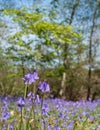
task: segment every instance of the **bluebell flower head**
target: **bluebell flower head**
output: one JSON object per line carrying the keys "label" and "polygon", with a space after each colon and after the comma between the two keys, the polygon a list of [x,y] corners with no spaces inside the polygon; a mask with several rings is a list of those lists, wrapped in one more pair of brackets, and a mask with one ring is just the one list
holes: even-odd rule
{"label": "bluebell flower head", "polygon": [[1,129],[3,130],[7,130],[7,126],[5,126]]}
{"label": "bluebell flower head", "polygon": [[91,116],[89,117],[88,118],[88,122],[89,122],[93,123],[95,119],[95,117]]}
{"label": "bluebell flower head", "polygon": [[7,121],[10,116],[10,112],[8,111],[4,111],[2,112],[2,116],[1,120],[3,121]]}
{"label": "bluebell flower head", "polygon": [[41,103],[41,101],[39,95],[37,93],[35,101],[37,103]]}
{"label": "bluebell flower head", "polygon": [[42,109],[42,113],[43,115],[47,115],[49,111],[49,109],[47,104],[43,104]]}
{"label": "bluebell flower head", "polygon": [[40,83],[38,87],[39,90],[44,93],[49,92],[50,92],[50,87],[48,83],[46,82],[48,81],[44,81]]}
{"label": "bluebell flower head", "polygon": [[69,130],[73,130],[73,126],[74,122],[73,120],[68,124],[67,129]]}
{"label": "bluebell flower head", "polygon": [[34,101],[35,99],[35,103],[40,103],[41,101],[38,94],[34,95],[34,93],[33,92],[29,92],[27,95],[27,96],[29,100],[30,101]]}
{"label": "bluebell flower head", "polygon": [[24,84],[31,84],[37,80],[39,79],[38,74],[36,70],[35,69],[33,73],[28,72],[30,73],[28,73],[22,78],[24,82]]}
{"label": "bluebell flower head", "polygon": [[100,125],[98,125],[97,128],[97,130],[99,130],[100,129]]}
{"label": "bluebell flower head", "polygon": [[61,117],[63,116],[62,112],[59,112],[58,116]]}
{"label": "bluebell flower head", "polygon": [[36,70],[34,70],[33,75],[35,80],[38,80],[39,78],[38,74]]}
{"label": "bluebell flower head", "polygon": [[55,130],[61,130],[59,126],[55,126],[54,129]]}
{"label": "bluebell flower head", "polygon": [[28,73],[22,78],[24,82],[24,84],[29,84],[30,83],[31,73],[30,72]]}
{"label": "bluebell flower head", "polygon": [[35,96],[33,92],[29,92],[27,95],[27,96],[32,102],[35,98]]}
{"label": "bluebell flower head", "polygon": [[25,105],[25,101],[23,97],[20,97],[17,104],[18,104],[19,107],[24,107]]}
{"label": "bluebell flower head", "polygon": [[52,128],[50,124],[48,127],[48,130],[52,130]]}

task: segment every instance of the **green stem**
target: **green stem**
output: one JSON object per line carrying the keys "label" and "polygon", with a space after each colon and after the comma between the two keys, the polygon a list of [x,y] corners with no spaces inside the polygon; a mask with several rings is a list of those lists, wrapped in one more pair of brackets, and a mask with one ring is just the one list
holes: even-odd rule
{"label": "green stem", "polygon": [[27,97],[28,85],[27,83],[25,87],[24,98],[26,98]]}
{"label": "green stem", "polygon": [[42,111],[43,101],[43,97],[42,95],[41,107],[41,120],[42,118]]}
{"label": "green stem", "polygon": [[22,112],[22,106],[21,109],[21,113],[20,124],[20,130],[22,129],[23,119],[23,113],[22,115],[23,110]]}
{"label": "green stem", "polygon": [[32,108],[34,121],[34,126],[36,129],[36,126],[35,121],[36,123],[35,118],[35,104],[36,92],[36,85],[34,83],[33,87],[33,91],[34,95],[32,103]]}
{"label": "green stem", "polygon": [[42,95],[41,108],[41,119],[43,122],[44,130],[46,129],[45,126],[45,122],[44,118],[42,114],[42,110],[44,98],[44,95]]}
{"label": "green stem", "polygon": [[29,119],[27,120],[26,129],[27,130],[29,127],[29,122],[31,118],[31,115],[33,117],[32,113],[33,115],[33,104],[32,102],[32,106],[29,113]]}
{"label": "green stem", "polygon": [[44,127],[45,123],[42,113],[42,110],[44,98],[43,94],[42,96],[41,107],[41,119],[43,122],[44,130],[45,130],[45,125]]}

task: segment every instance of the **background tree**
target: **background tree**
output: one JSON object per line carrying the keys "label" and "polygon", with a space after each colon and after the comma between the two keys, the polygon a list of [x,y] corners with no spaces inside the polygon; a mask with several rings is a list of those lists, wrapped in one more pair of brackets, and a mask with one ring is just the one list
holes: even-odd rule
{"label": "background tree", "polygon": [[[6,22],[6,25],[8,25],[8,21],[10,22],[9,26],[10,30],[16,29],[10,34],[13,35],[9,40],[9,46],[3,52],[10,60],[13,64],[17,71],[21,70],[21,75],[23,75],[26,69],[35,68],[37,67],[41,72],[47,72],[47,76],[49,79],[51,86],[57,86],[56,91],[57,89],[57,94],[63,90],[65,92],[61,95],[69,99],[75,99],[76,95],[83,95],[87,97],[86,92],[88,84],[88,71],[89,63],[88,61],[89,57],[88,53],[90,37],[91,29],[93,22],[92,23],[96,2],[97,1],[89,1],[85,0],[81,1],[79,0],[73,1],[65,0],[67,1],[61,0],[52,0],[48,2],[44,1],[45,2],[39,1],[33,1],[29,0],[28,2],[25,0],[23,1],[14,1],[14,5],[12,1],[10,1],[8,6],[1,9],[7,8],[8,9],[13,7],[14,11],[8,13],[14,18],[14,22],[7,16],[5,18],[1,12],[2,19]],[[94,83],[90,83],[92,84],[90,98],[96,89],[95,81],[98,78],[95,72],[97,66],[99,62],[99,58],[97,58],[97,52],[99,55],[99,41],[96,37],[97,28],[99,25],[99,9],[97,7],[97,12],[95,18],[95,25],[93,31],[91,52],[92,50],[92,66],[91,68],[92,74],[91,78]],[[70,31],[64,31],[65,27],[69,27],[70,22],[74,29],[69,28]],[[65,68],[64,64],[64,60],[67,60],[68,69]],[[66,71],[67,75],[64,80],[61,78]],[[64,84],[64,90],[60,87],[63,82]],[[83,37],[76,35],[80,33],[84,36]],[[66,52],[66,47],[64,51],[64,46],[68,47]],[[51,87],[53,91],[56,87]],[[80,41],[84,40],[85,44]],[[60,82],[58,87],[57,82]],[[77,43],[72,42],[75,40]],[[21,7],[24,6],[21,11]],[[67,33],[67,38],[65,37]],[[6,47],[4,45],[3,49]],[[18,8],[17,3],[19,6]],[[99,8],[99,2],[98,3]],[[17,24],[14,23],[17,22]],[[10,24],[13,23],[13,27],[12,24]],[[56,81],[56,83],[53,82]]]}

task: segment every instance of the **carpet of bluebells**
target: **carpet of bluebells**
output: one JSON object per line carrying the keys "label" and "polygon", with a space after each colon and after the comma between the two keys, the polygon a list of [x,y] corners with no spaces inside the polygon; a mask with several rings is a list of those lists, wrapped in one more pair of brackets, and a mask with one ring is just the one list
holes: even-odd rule
{"label": "carpet of bluebells", "polygon": [[[52,98],[45,98],[45,94],[50,92],[50,87],[47,81],[45,81],[39,82],[38,86],[33,85],[32,91],[28,92],[27,91],[27,87],[28,87],[38,81],[39,79],[38,75],[36,71],[32,72],[34,73],[29,73],[24,76],[23,78],[25,86],[25,94],[21,97],[17,98],[9,96],[6,97],[0,96],[0,130],[100,130],[100,99],[97,100],[92,102],[91,101],[79,101],[75,102],[69,101],[65,101],[61,99],[55,98],[54,100],[52,96],[50,97]],[[41,92],[41,97],[38,93],[37,95],[37,90]]]}

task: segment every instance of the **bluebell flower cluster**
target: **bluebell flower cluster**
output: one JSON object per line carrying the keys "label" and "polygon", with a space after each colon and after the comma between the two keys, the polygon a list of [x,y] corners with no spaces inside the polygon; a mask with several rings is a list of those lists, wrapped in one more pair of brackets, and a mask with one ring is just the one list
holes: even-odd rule
{"label": "bluebell flower cluster", "polygon": [[47,115],[49,111],[49,108],[47,104],[43,104],[42,109],[42,115]]}
{"label": "bluebell flower cluster", "polygon": [[5,122],[6,121],[8,120],[10,116],[10,112],[9,111],[5,111],[5,109],[2,113],[2,115],[1,120]]}
{"label": "bluebell flower cluster", "polygon": [[18,105],[18,107],[24,107],[25,106],[25,102],[24,97],[20,97],[17,103]]}
{"label": "bluebell flower cluster", "polygon": [[24,84],[31,84],[35,82],[35,81],[39,79],[38,74],[36,70],[35,69],[33,73],[30,72],[28,73],[22,78],[24,82]]}
{"label": "bluebell flower cluster", "polygon": [[[38,129],[45,130],[43,129],[50,130],[71,130],[75,129],[76,130],[80,130],[84,128],[88,129],[88,125],[90,130],[99,130],[100,128],[99,122],[100,110],[100,100],[94,101],[95,102],[87,101],[79,101],[75,102],[69,101],[65,101],[61,99],[55,98],[56,99],[50,98],[46,99],[42,97],[46,93],[50,93],[50,87],[47,81],[43,81],[42,83],[41,81],[37,87],[35,86],[36,91],[34,92],[32,91],[27,94],[27,97],[21,97],[15,100],[16,99],[13,100],[9,97],[8,96],[4,98],[1,95],[0,98],[0,113],[1,111],[0,120],[0,129],[5,130],[9,129],[10,130],[14,130],[15,128],[19,130],[22,130],[35,129],[35,125],[37,130]],[[27,83],[28,84],[33,87],[34,87],[33,83],[35,83],[39,78],[37,71],[36,70],[32,73],[29,73],[24,76],[23,79],[27,87]],[[40,99],[39,95],[35,92],[39,90],[40,92],[41,90],[41,95],[42,95]],[[13,101],[13,106],[12,104]],[[29,124],[26,123],[28,122]]]}
{"label": "bluebell flower cluster", "polygon": [[44,93],[49,93],[50,91],[50,87],[48,83],[46,82],[48,81],[44,81],[40,83],[38,87],[39,90]]}

